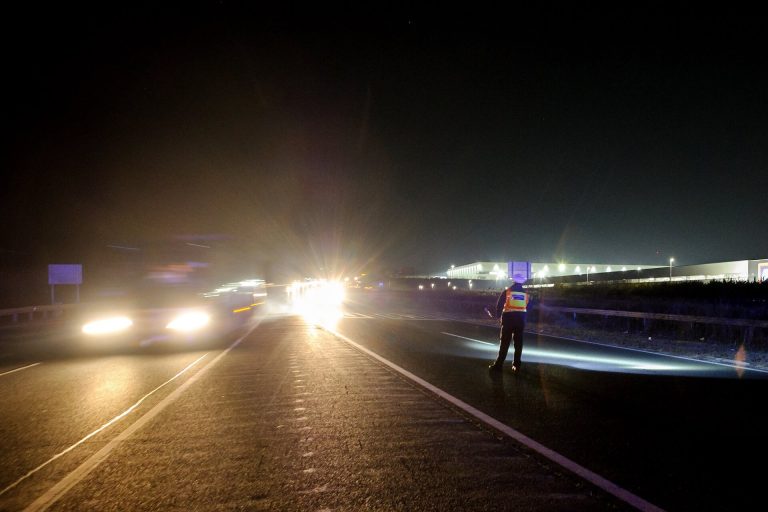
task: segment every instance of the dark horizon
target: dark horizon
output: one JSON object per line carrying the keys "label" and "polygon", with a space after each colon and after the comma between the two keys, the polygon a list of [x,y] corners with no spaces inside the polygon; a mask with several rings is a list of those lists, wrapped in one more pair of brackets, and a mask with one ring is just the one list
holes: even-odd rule
{"label": "dark horizon", "polygon": [[679,265],[767,257],[766,151],[768,140],[768,83],[760,52],[761,17],[654,8],[599,12],[574,8],[558,16],[545,12],[495,21],[485,15],[449,23],[411,10],[379,17],[268,18],[244,4],[199,2],[192,6],[119,6],[109,11],[85,7],[16,11],[5,43],[8,72],[4,88],[7,110],[2,203],[6,234],[0,249],[5,256],[75,262],[98,258],[106,246],[135,246],[181,236],[228,237],[250,262],[270,262],[306,272],[356,272],[369,268],[412,268],[424,274],[475,261],[620,261],[663,265],[673,256]]}

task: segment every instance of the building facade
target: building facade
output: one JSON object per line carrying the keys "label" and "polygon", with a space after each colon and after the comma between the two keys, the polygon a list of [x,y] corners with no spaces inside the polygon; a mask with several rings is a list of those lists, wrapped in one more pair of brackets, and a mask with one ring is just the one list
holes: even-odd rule
{"label": "building facade", "polygon": [[572,263],[550,262],[477,262],[465,265],[453,266],[445,272],[448,279],[481,281],[507,282],[514,273],[522,273],[529,280],[529,284],[540,285],[559,283],[622,282],[687,281],[707,281],[720,280],[768,282],[768,259],[759,259],[677,266],[673,265],[673,259],[668,266],[622,263]]}

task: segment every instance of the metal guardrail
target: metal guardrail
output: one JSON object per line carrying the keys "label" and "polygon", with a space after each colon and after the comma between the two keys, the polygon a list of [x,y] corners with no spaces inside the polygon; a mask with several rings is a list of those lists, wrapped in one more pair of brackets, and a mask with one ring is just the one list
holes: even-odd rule
{"label": "metal guardrail", "polygon": [[4,309],[0,309],[0,319],[11,321],[3,323],[15,324],[25,322],[27,323],[36,320],[49,318],[61,314],[65,311],[77,307],[77,304],[57,304],[53,305],[43,305]]}
{"label": "metal guardrail", "polygon": [[588,315],[621,317],[682,322],[723,325],[746,327],[768,328],[768,321],[753,319],[738,319],[715,317],[697,316],[640,312],[566,307],[559,307],[539,305],[539,309],[549,312],[556,312]]}
{"label": "metal guardrail", "polygon": [[[589,315],[633,318],[706,324],[726,325],[746,327],[768,328],[768,321],[753,319],[738,319],[714,317],[628,311],[566,307],[548,306],[541,304],[538,309],[545,312],[568,313],[579,315]],[[12,323],[17,323],[23,320],[30,321],[48,318],[56,314],[60,314],[67,310],[76,308],[79,304],[55,304],[4,309],[0,309],[0,319],[10,317]]]}

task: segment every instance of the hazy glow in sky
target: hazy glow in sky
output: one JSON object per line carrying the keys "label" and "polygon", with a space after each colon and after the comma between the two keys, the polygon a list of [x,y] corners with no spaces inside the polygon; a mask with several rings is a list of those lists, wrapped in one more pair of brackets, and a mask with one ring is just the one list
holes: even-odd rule
{"label": "hazy glow in sky", "polygon": [[561,19],[532,12],[515,19],[446,22],[414,12],[355,20],[327,16],[275,20],[254,5],[225,2],[196,2],[187,6],[155,6],[149,12],[117,6],[117,13],[78,12],[78,6],[40,8],[19,6],[8,41],[24,40],[4,61],[8,138],[3,162],[7,177],[0,200],[8,228],[2,254],[41,254],[53,261],[96,259],[105,246],[140,247],[144,239],[182,234],[221,234],[233,237],[245,257],[264,266],[309,267],[316,271],[410,267],[423,274],[474,261],[631,261],[664,265],[672,254],[689,263],[765,257],[768,253],[765,158],[768,81],[757,45],[742,39],[763,33],[756,20],[707,17],[668,6],[598,13],[568,6]]}

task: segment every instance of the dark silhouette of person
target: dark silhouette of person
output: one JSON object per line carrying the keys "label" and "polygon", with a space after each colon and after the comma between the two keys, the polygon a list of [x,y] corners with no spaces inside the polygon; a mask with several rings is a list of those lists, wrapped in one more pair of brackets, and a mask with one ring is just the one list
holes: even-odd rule
{"label": "dark silhouette of person", "polygon": [[514,351],[512,371],[517,373],[521,367],[521,359],[523,347],[523,336],[526,320],[527,309],[530,299],[530,295],[524,291],[522,285],[526,280],[525,276],[516,273],[513,277],[514,283],[501,292],[498,299],[496,309],[496,316],[500,321],[501,325],[500,334],[500,344],[497,358],[489,365],[489,371],[500,372],[506,359],[511,341],[514,341]]}

